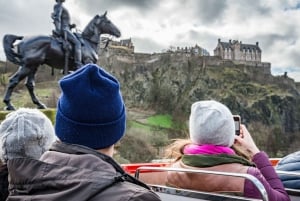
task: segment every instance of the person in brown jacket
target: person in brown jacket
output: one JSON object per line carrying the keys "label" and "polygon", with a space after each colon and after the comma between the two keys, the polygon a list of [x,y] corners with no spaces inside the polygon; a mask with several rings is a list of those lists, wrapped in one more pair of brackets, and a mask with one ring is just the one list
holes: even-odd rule
{"label": "person in brown jacket", "polygon": [[28,157],[36,159],[39,159],[44,152],[48,150],[54,141],[56,140],[54,128],[52,123],[50,120],[44,113],[37,109],[25,108],[19,108],[18,110],[11,112],[7,114],[5,119],[1,122],[0,127],[0,195],[0,201],[6,201],[8,194],[8,175],[7,162],[13,158]]}
{"label": "person in brown jacket", "polygon": [[[191,105],[191,111],[189,121],[189,140],[177,140],[175,144],[171,145],[169,151],[176,151],[180,156],[177,161],[172,164],[172,167],[198,170],[219,171],[223,172],[248,174],[254,176],[261,182],[265,189],[269,199],[273,201],[289,201],[290,199],[286,191],[275,170],[272,166],[266,153],[259,150],[250,134],[245,126],[241,125],[240,133],[236,136],[235,125],[232,114],[228,107],[221,103],[213,100],[204,100],[195,102]],[[167,176],[167,184],[174,187],[211,192],[226,193],[252,198],[256,198],[261,199],[261,195],[257,188],[249,181],[243,178],[209,174],[199,174],[170,171]],[[236,146],[240,147],[239,151],[250,158],[241,157],[238,151],[232,148]]]}
{"label": "person in brown jacket", "polygon": [[58,101],[55,128],[56,136],[61,140],[53,144],[49,151],[45,152],[39,160],[29,159],[13,159],[8,162],[8,166],[10,177],[10,194],[7,200],[44,200],[83,201],[87,200],[92,201],[100,200],[115,201],[123,200],[130,201],[159,201],[160,199],[148,186],[126,173],[113,159],[114,145],[121,139],[125,132],[126,118],[125,106],[120,91],[119,81],[100,67],[94,64],[87,64],[78,70],[62,78],[59,82],[62,92]]}

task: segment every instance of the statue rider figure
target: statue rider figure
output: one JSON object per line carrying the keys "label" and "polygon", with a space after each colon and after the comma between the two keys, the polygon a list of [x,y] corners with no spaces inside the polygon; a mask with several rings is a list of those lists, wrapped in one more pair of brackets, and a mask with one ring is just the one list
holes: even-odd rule
{"label": "statue rider figure", "polygon": [[81,60],[82,56],[81,51],[81,43],[70,29],[75,28],[76,24],[70,24],[70,15],[67,9],[62,5],[65,0],[56,0],[56,4],[54,6],[54,11],[51,16],[54,21],[55,29],[53,32],[56,35],[61,36],[66,40],[72,43],[74,47],[74,60],[76,69],[80,68],[82,66],[82,62]]}

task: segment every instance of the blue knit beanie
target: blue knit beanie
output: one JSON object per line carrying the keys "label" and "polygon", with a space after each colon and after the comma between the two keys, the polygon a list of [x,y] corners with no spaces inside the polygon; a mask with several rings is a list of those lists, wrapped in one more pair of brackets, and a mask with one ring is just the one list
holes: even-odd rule
{"label": "blue knit beanie", "polygon": [[62,92],[57,105],[57,109],[55,129],[57,137],[63,142],[82,145],[95,149],[100,149],[108,147],[119,141],[124,134],[126,126],[126,119],[125,106],[121,95],[119,81],[100,67],[94,64],[88,64],[73,73],[62,78],[59,82]]}

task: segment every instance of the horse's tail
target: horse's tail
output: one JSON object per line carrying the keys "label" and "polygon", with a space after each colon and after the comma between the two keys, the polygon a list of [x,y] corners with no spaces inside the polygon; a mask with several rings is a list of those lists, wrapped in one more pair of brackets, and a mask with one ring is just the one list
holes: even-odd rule
{"label": "horse's tail", "polygon": [[19,36],[8,34],[6,34],[3,38],[3,45],[5,54],[8,60],[15,64],[20,65],[23,63],[21,62],[22,56],[16,52],[15,53],[14,46],[15,45],[13,45],[16,40],[22,40],[23,38],[23,36]]}

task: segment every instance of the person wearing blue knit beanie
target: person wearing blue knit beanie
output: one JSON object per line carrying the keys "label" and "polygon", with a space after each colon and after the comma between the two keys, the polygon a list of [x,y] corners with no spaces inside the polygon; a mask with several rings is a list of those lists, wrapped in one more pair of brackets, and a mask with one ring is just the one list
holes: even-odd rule
{"label": "person wearing blue knit beanie", "polygon": [[124,135],[126,120],[125,106],[120,91],[120,87],[118,81],[112,76],[100,68],[94,65],[89,65],[84,68],[77,71],[65,77],[61,80],[59,82],[62,92],[57,105],[57,111],[55,129],[56,134],[59,139],[64,142],[83,145],[95,149],[100,149],[108,147],[116,143]]}
{"label": "person wearing blue knit beanie", "polygon": [[61,90],[61,94],[58,100],[55,127],[55,131],[56,135],[59,140],[52,145],[49,151],[45,152],[39,160],[31,159],[13,159],[8,161],[8,165],[10,177],[10,192],[8,200],[62,200],[66,201],[70,200],[108,200],[112,201],[119,200],[138,201],[136,200],[155,201],[160,199],[147,185],[129,175],[113,160],[114,146],[124,135],[126,127],[126,108],[120,90],[120,85],[117,79],[106,71],[101,67],[94,64],[87,64],[76,71],[62,78],[59,82]]}

